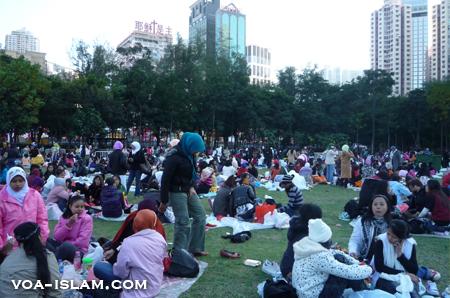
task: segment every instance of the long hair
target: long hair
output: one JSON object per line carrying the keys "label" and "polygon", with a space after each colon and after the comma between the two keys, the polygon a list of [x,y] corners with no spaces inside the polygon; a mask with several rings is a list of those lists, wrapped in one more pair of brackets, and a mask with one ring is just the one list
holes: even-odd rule
{"label": "long hair", "polygon": [[[31,256],[35,257],[37,266],[37,280],[41,281],[42,284],[46,284],[51,282],[50,271],[48,267],[47,252],[45,248],[42,244],[40,238],[40,227],[35,223],[30,222],[26,222],[19,225],[14,229],[14,233],[15,237],[19,244],[22,244],[25,252],[27,256]],[[44,293],[46,290],[44,288]]]}
{"label": "long hair", "polygon": [[403,220],[399,219],[395,219],[391,221],[389,227],[394,235],[398,237],[399,239],[404,240],[409,238],[410,236],[410,232],[409,225]]}
{"label": "long hair", "polygon": [[441,187],[438,181],[433,179],[429,180],[428,179],[427,186],[429,191],[431,195],[432,195],[435,197],[439,198],[439,199],[445,208],[450,209],[450,206],[449,201],[447,195],[443,192]]}
{"label": "long hair", "polygon": [[389,199],[384,195],[382,194],[375,194],[370,201],[367,212],[362,216],[362,222],[371,221],[374,217],[372,206],[375,199],[380,198],[382,198],[385,202],[387,206],[387,210],[384,216],[383,216],[387,223],[388,222],[389,223],[391,221],[392,217],[390,212],[391,206]]}
{"label": "long hair", "polygon": [[63,218],[66,219],[70,218],[73,214],[70,208],[74,203],[80,200],[84,202],[85,201],[83,197],[79,195],[74,195],[70,197],[69,196],[66,207],[62,215]]}

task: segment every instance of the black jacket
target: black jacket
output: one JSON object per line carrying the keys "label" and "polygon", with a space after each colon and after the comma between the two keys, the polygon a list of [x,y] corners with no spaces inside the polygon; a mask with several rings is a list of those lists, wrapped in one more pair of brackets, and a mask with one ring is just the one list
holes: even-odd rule
{"label": "black jacket", "polygon": [[[141,170],[141,166],[139,165],[146,163],[145,158],[145,156],[143,150],[141,149],[133,155],[133,154],[129,156],[128,160],[129,162],[130,170]],[[132,161],[129,160],[132,159]]]}
{"label": "black jacket", "polygon": [[120,150],[114,150],[109,156],[108,167],[108,171],[114,175],[125,175],[127,171],[127,160],[125,154]]}
{"label": "black jacket", "polygon": [[234,216],[236,215],[236,207],[244,205],[250,203],[250,204],[254,204],[256,197],[252,187],[247,185],[241,185],[237,187],[231,192],[231,198],[229,204],[229,210],[231,214],[229,215]]}
{"label": "black jacket", "polygon": [[307,236],[308,236],[308,227],[301,222],[300,217],[294,216],[290,221],[290,226],[287,233],[288,243],[287,247],[283,255],[280,265],[280,267],[283,277],[287,277],[288,274],[292,272],[294,261],[294,257],[293,244],[298,241]]}
{"label": "black jacket", "polygon": [[193,166],[190,160],[175,147],[166,156],[164,163],[164,169],[161,182],[161,203],[167,204],[169,197],[169,192],[181,192],[188,193],[190,188],[194,186],[192,177],[193,173]]}

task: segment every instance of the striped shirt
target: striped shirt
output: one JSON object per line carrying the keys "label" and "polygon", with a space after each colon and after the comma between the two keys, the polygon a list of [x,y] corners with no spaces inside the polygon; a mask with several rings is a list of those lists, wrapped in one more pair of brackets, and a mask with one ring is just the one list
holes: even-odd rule
{"label": "striped shirt", "polygon": [[296,209],[303,205],[303,195],[301,191],[297,186],[293,186],[287,193],[288,199],[289,197],[288,206],[291,208]]}

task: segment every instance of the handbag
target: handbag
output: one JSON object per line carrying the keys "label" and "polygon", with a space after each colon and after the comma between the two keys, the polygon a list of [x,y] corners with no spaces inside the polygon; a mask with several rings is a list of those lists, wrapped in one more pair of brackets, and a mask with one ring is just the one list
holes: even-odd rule
{"label": "handbag", "polygon": [[284,280],[279,280],[275,281],[271,279],[267,279],[263,290],[265,298],[297,298],[297,295],[295,289],[289,284]]}
{"label": "handbag", "polygon": [[187,277],[192,278],[197,276],[199,272],[199,265],[193,256],[187,251],[184,249],[173,248],[169,253],[169,257],[164,259],[163,263],[164,265],[166,274],[177,277]]}

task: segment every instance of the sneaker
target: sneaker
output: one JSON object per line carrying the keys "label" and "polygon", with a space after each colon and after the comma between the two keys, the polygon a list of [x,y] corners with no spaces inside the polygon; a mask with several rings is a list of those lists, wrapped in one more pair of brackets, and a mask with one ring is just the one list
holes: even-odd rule
{"label": "sneaker", "polygon": [[439,296],[439,292],[436,283],[431,281],[427,281],[426,286],[426,292],[431,295],[434,296]]}
{"label": "sneaker", "polygon": [[430,270],[430,279],[435,282],[439,280],[440,280],[441,276],[441,275],[438,271],[431,269]]}
{"label": "sneaker", "polygon": [[422,296],[426,293],[426,289],[422,282],[422,280],[419,280],[418,287],[418,293],[421,297]]}

